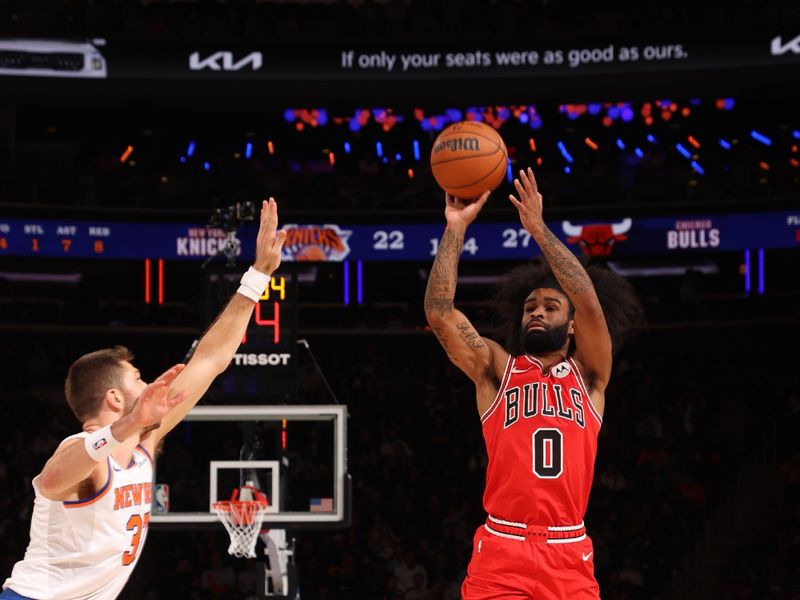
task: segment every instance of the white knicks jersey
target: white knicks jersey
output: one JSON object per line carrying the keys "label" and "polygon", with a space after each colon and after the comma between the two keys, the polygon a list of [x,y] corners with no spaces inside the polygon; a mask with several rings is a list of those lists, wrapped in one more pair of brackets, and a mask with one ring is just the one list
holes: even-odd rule
{"label": "white knicks jersey", "polygon": [[[49,500],[42,495],[38,485],[39,475],[33,481],[35,496],[29,543],[24,559],[15,565],[11,575],[3,585],[21,595],[38,600],[113,600],[121,592],[138,560],[147,534],[151,507],[153,468],[151,456],[142,446],[137,446],[130,464],[124,468],[108,457],[108,481],[93,497],[69,502]],[[66,439],[84,438],[89,434],[79,434]]]}

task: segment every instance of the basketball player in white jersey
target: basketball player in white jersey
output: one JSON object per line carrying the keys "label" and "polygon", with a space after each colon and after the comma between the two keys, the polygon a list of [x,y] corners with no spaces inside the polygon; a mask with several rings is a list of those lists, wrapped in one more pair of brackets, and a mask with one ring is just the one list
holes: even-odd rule
{"label": "basketball player in white jersey", "polygon": [[83,432],[65,439],[32,482],[35,494],[29,544],[24,559],[17,563],[3,587],[0,599],[65,600],[113,600],[121,592],[141,554],[148,528],[152,495],[153,459],[159,443],[192,409],[216,377],[226,369],[242,339],[256,303],[280,261],[285,232],[277,232],[277,204],[273,198],[263,202],[254,264],[242,278],[240,288],[203,336],[188,364],[174,366],[148,386],[130,361],[134,357],[122,346],[85,354],[70,367],[65,384],[67,402],[82,424]]}

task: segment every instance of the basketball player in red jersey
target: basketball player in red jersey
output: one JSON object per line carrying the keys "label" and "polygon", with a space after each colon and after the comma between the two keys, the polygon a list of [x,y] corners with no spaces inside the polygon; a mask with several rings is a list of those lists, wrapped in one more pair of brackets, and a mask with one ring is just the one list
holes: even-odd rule
{"label": "basketball player in red jersey", "polygon": [[[618,335],[634,323],[640,308],[627,281],[607,270],[591,266],[592,276],[546,226],[542,217],[542,201],[531,168],[514,182],[519,198],[509,196],[519,213],[521,223],[539,245],[548,265],[534,263],[516,268],[498,293],[497,304],[503,309],[507,333],[506,348],[494,341],[480,336],[465,315],[454,307],[458,262],[467,228],[488,200],[488,192],[471,204],[447,195],[445,214],[447,223],[427,285],[425,307],[427,320],[452,362],[473,380],[489,459],[483,503],[488,517],[475,533],[473,553],[461,593],[465,600],[512,598],[579,599],[599,598],[599,588],[593,573],[593,547],[583,522],[592,480],[597,443],[612,364],[612,338],[606,318],[612,316]],[[595,287],[601,285],[613,308],[605,312]]]}

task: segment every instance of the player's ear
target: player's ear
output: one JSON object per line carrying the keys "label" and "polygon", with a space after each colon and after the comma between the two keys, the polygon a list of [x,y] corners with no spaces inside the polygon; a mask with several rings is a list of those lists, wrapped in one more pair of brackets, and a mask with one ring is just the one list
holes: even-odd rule
{"label": "player's ear", "polygon": [[107,407],[113,410],[119,411],[123,409],[125,404],[123,395],[121,390],[116,388],[111,388],[105,392],[103,400],[104,407]]}
{"label": "player's ear", "polygon": [[568,332],[567,330],[568,335],[574,335],[574,319],[569,317],[568,322]]}

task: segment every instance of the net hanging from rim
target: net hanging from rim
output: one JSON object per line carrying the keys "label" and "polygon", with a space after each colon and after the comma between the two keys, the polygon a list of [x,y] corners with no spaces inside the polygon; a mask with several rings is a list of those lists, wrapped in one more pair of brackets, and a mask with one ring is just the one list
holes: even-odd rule
{"label": "net hanging from rim", "polygon": [[264,516],[268,509],[268,504],[265,499],[251,500],[241,500],[233,499],[228,501],[218,501],[213,503],[213,508],[230,535],[231,541],[228,551],[231,555],[241,558],[256,558],[255,546]]}

